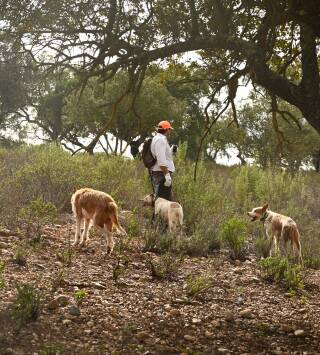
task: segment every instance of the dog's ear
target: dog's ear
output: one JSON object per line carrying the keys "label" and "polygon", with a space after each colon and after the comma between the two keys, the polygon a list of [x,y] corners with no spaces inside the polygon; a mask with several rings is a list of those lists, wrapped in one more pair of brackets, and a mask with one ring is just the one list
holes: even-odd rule
{"label": "dog's ear", "polygon": [[268,204],[266,203],[265,203],[262,208],[262,212],[264,213],[267,209],[268,208]]}

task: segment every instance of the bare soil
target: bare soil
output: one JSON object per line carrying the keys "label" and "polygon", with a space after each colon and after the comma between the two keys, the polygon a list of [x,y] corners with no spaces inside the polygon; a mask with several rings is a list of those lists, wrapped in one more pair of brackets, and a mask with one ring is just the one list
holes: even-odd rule
{"label": "bare soil", "polygon": [[[118,262],[117,253],[107,257],[104,242],[95,234],[86,250],[73,250],[70,266],[65,260],[69,242],[73,237],[73,224],[71,219],[64,224],[46,228],[44,241],[40,246],[29,249],[26,266],[20,266],[14,263],[15,244],[20,240],[17,236],[0,235],[0,241],[9,245],[0,249],[0,259],[6,262],[4,274],[5,287],[0,290],[0,354],[200,354],[320,354],[319,324],[320,316],[319,270],[304,269],[304,290],[293,296],[280,286],[263,280],[257,262],[253,255],[248,261],[232,263],[226,254],[221,252],[207,258],[185,258],[179,265],[177,275],[170,280],[153,280],[147,260],[159,257],[155,254],[142,252],[143,244],[138,238],[131,241],[130,246],[125,253],[128,258],[127,267],[115,282],[113,276],[113,271]],[[41,291],[43,301],[40,315],[36,321],[28,323],[18,330],[8,311],[16,294],[16,285],[21,282],[31,284]],[[196,297],[187,296],[187,277],[191,275],[206,275],[211,281],[211,286]],[[60,294],[68,297],[67,305],[49,308],[48,304]],[[80,289],[87,293],[78,304],[74,293]],[[68,307],[72,304],[79,308],[80,315],[70,315]]]}

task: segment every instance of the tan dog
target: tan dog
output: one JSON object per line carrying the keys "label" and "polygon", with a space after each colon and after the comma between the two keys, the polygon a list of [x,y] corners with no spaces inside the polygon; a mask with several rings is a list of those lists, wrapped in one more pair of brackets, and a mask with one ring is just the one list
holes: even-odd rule
{"label": "tan dog", "polygon": [[[294,251],[294,245],[295,245],[299,255],[299,261],[302,265],[302,260],[300,239],[300,235],[296,224],[292,218],[268,210],[268,204],[265,204],[261,207],[257,207],[247,214],[251,217],[251,221],[259,220],[263,222],[268,238],[272,238],[275,252],[279,252],[279,246],[280,242],[285,244],[289,241],[291,242],[292,248],[293,253]],[[270,256],[272,251],[270,250]]]}
{"label": "tan dog", "polygon": [[114,227],[121,235],[127,235],[123,228],[119,225],[118,218],[118,208],[112,197],[106,193],[89,188],[83,188],[76,191],[72,196],[71,200],[72,208],[76,221],[76,228],[75,239],[73,245],[78,245],[80,237],[81,222],[84,221],[84,228],[79,245],[82,246],[87,244],[88,233],[91,226],[96,226],[102,229],[106,236],[107,248],[108,253],[112,252],[114,245],[114,241],[112,233]]}
{"label": "tan dog", "polygon": [[176,232],[178,229],[182,230],[183,220],[183,211],[182,207],[179,203],[175,202],[169,201],[163,198],[155,198],[155,194],[149,194],[145,198],[141,200],[145,206],[154,206],[155,210],[155,216],[159,216],[162,220],[168,224],[169,232],[172,233]]}

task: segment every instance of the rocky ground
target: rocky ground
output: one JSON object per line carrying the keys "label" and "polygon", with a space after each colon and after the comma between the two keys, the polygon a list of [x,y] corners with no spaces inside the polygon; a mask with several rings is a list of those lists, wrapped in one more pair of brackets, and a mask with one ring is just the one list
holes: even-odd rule
{"label": "rocky ground", "polygon": [[[320,271],[305,269],[305,289],[294,297],[278,285],[269,283],[262,279],[254,256],[244,262],[231,263],[226,254],[220,253],[208,258],[184,258],[178,265],[177,272],[168,280],[153,280],[148,260],[160,258],[156,254],[142,252],[142,242],[138,239],[133,239],[125,250],[126,258],[121,259],[122,264],[127,264],[115,283],[113,274],[118,261],[116,250],[112,256],[105,256],[105,245],[97,235],[93,236],[87,250],[73,250],[70,263],[67,255],[69,240],[73,235],[73,225],[71,220],[47,229],[43,244],[28,249],[26,266],[20,266],[13,262],[19,237],[4,233],[0,234],[0,259],[5,261],[4,277],[5,286],[0,291],[0,354],[197,354],[320,354],[320,306],[319,289]],[[15,322],[9,316],[9,310],[16,295],[16,285],[21,282],[31,284],[41,291],[43,301],[40,315],[36,321],[29,323],[18,330]],[[209,286],[196,296],[188,295],[188,279],[189,275],[204,277]]]}

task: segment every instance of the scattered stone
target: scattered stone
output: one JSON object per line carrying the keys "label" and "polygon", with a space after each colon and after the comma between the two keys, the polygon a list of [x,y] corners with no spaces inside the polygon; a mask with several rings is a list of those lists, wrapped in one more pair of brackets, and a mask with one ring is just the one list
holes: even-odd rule
{"label": "scattered stone", "polygon": [[250,308],[246,308],[248,309],[245,309],[239,312],[239,315],[243,318],[251,318],[252,316],[252,310]]}
{"label": "scattered stone", "polygon": [[235,300],[235,304],[240,305],[242,305],[244,303],[244,299],[240,296]]}
{"label": "scattered stone", "polygon": [[193,324],[197,324],[201,323],[201,320],[197,318],[193,318],[192,321]]}
{"label": "scattered stone", "polygon": [[231,311],[227,311],[225,315],[225,320],[228,322],[230,322],[234,320],[234,316],[232,312]]}
{"label": "scattered stone", "polygon": [[218,320],[213,320],[211,323],[211,325],[215,328],[220,328],[221,326],[221,322]]}
{"label": "scattered stone", "polygon": [[283,324],[280,326],[282,331],[289,333],[291,333],[293,329],[292,330],[292,326],[285,324]]}
{"label": "scattered stone", "polygon": [[5,355],[9,355],[14,354],[14,352],[12,348],[8,348],[4,350],[2,354]]}
{"label": "scattered stone", "polygon": [[69,319],[64,319],[62,322],[63,324],[67,326],[71,323],[73,322]]}
{"label": "scattered stone", "polygon": [[211,332],[207,331],[206,330],[205,335],[207,338],[212,338],[213,337],[213,333]]}
{"label": "scattered stone", "polygon": [[217,352],[218,351],[220,353],[229,353],[229,350],[225,348],[218,348]]}
{"label": "scattered stone", "polygon": [[95,288],[100,289],[107,289],[105,288],[107,287],[102,284],[98,282],[92,282],[92,284]]}
{"label": "scattered stone", "polygon": [[171,309],[169,313],[169,316],[176,317],[181,315],[181,312],[179,310],[175,309]]}
{"label": "scattered stone", "polygon": [[234,263],[235,263],[236,266],[240,266],[241,265],[241,261],[237,259],[236,259]]}
{"label": "scattered stone", "polygon": [[149,338],[149,334],[148,333],[144,331],[141,331],[136,334],[136,338],[141,341],[143,341]]}
{"label": "scattered stone", "polygon": [[294,335],[297,337],[304,336],[304,332],[305,334],[304,330],[300,329],[294,331]]}
{"label": "scattered stone", "polygon": [[68,308],[69,315],[70,314],[74,316],[80,316],[80,312],[79,308],[75,305],[70,305]]}
{"label": "scattered stone", "polygon": [[0,249],[4,249],[9,248],[9,244],[4,242],[0,242]]}
{"label": "scattered stone", "polygon": [[59,306],[59,304],[57,300],[55,299],[51,300],[47,305],[47,308],[51,310],[54,310],[58,308]]}
{"label": "scattered stone", "polygon": [[195,342],[196,341],[196,337],[191,335],[186,334],[185,336],[184,334],[184,339],[188,341]]}
{"label": "scattered stone", "polygon": [[55,299],[58,303],[59,305],[63,307],[67,305],[69,302],[69,297],[65,295],[60,295],[55,298]]}

